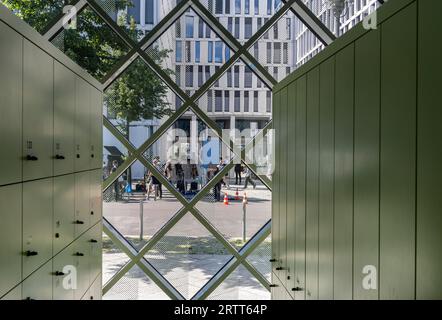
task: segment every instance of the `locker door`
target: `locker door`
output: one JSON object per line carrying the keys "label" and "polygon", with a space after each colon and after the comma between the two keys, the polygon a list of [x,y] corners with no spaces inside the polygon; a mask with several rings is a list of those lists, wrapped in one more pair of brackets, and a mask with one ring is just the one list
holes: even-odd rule
{"label": "locker door", "polygon": [[53,198],[54,206],[53,235],[53,255],[55,255],[73,241],[75,228],[74,229],[75,213],[75,175],[71,174],[54,178],[54,194]]}
{"label": "locker door", "polygon": [[102,220],[102,169],[95,170],[90,171],[90,198],[91,206],[90,210],[91,218],[91,226]]}
{"label": "locker door", "polygon": [[97,224],[91,228],[88,232],[87,240],[90,244],[90,276],[91,280],[95,279],[101,272],[102,266],[102,224]]}
{"label": "locker door", "polygon": [[74,168],[74,130],[75,108],[75,75],[68,69],[56,61],[55,60],[54,67],[54,152],[54,175],[58,175],[72,173]]}
{"label": "locker door", "polygon": [[319,66],[308,73],[307,78],[307,157],[306,213],[306,299],[318,299],[318,219],[319,165],[319,72]]}
{"label": "locker door", "polygon": [[89,299],[92,300],[102,300],[102,278],[100,273],[93,283],[89,291],[90,295]]}
{"label": "locker door", "polygon": [[74,221],[75,229],[75,237],[77,237],[83,233],[89,228],[90,224],[90,216],[91,218],[90,209],[90,201],[89,194],[90,190],[89,183],[89,172],[81,172],[75,174],[75,217]]}
{"label": "locker door", "polygon": [[2,297],[1,296],[0,300],[21,300],[22,294],[22,285],[20,284],[12,290]]}
{"label": "locker door", "polygon": [[23,68],[23,180],[29,180],[52,176],[53,168],[53,60],[50,56],[28,41],[24,39]]}
{"label": "locker door", "polygon": [[90,116],[90,158],[91,156],[90,164],[90,168],[93,169],[102,168],[102,148],[103,150],[102,141],[102,134],[103,130],[102,113],[103,104],[102,99],[102,93],[98,90],[92,86],[90,87],[91,93]]}
{"label": "locker door", "polygon": [[77,271],[77,288],[74,292],[74,299],[78,300],[82,298],[88,289],[90,284],[90,270],[91,248],[91,243],[87,233],[84,234],[78,239],[73,243],[74,253],[73,252],[74,261],[74,265]]}
{"label": "locker door", "polygon": [[32,181],[23,184],[23,273],[23,277],[26,277],[52,257],[52,225],[53,207],[52,196],[53,180],[51,178],[42,180]]}
{"label": "locker door", "polygon": [[280,160],[279,153],[280,147],[278,142],[280,141],[280,125],[279,118],[280,108],[279,104],[280,100],[280,93],[276,93],[273,100],[273,116],[275,132],[275,164],[274,172],[272,178],[272,183],[273,187],[272,191],[272,230],[271,234],[272,240],[272,271],[276,273],[276,267],[278,267],[279,253],[279,210],[279,190]]}
{"label": "locker door", "polygon": [[[58,255],[53,258],[52,274],[53,278],[52,284],[53,288],[53,300],[72,300],[74,297],[74,291],[72,286],[76,275],[70,273],[75,273],[73,268],[74,264],[74,249],[72,245],[62,250]],[[73,281],[69,281],[70,278]]]}
{"label": "locker door", "polygon": [[21,184],[1,187],[0,188],[0,251],[1,255],[0,270],[0,296],[4,295],[7,292],[14,286],[21,281],[22,255],[21,257],[22,247],[22,240],[21,236],[22,232],[22,207],[21,203],[22,191],[22,187]]}
{"label": "locker door", "polygon": [[53,296],[52,291],[52,261],[50,261],[45,264],[39,269],[29,276],[22,284],[22,299],[31,300],[52,300]]}
{"label": "locker door", "polygon": [[295,124],[296,130],[296,157],[295,174],[296,178],[295,195],[296,202],[295,207],[295,266],[295,287],[289,290],[295,290],[295,300],[301,300],[305,299],[305,254],[306,256],[305,247],[306,235],[305,231],[306,211],[306,188],[305,184],[306,172],[306,87],[306,76],[304,76],[297,81],[296,96],[296,120]]}
{"label": "locker door", "polygon": [[74,166],[76,171],[83,171],[89,169],[90,156],[89,152],[90,146],[90,128],[89,124],[90,120],[90,91],[89,84],[78,76],[76,78],[76,83],[75,128],[75,162]]}
{"label": "locker door", "polygon": [[8,184],[21,181],[22,177],[22,97],[22,52],[23,40],[21,36],[4,24],[0,22],[0,43],[8,45],[0,45],[0,68],[2,76],[0,78],[0,100],[5,107],[1,109],[0,126],[0,150],[2,150],[2,154],[0,158],[0,185]]}

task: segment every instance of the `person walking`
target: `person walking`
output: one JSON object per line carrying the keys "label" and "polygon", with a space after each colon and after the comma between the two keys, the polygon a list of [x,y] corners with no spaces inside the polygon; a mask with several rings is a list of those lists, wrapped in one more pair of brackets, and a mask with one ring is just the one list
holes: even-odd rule
{"label": "person walking", "polygon": [[241,164],[239,163],[240,164],[235,164],[234,170],[235,174],[235,185],[242,184],[242,180],[241,173],[243,169]]}
{"label": "person walking", "polygon": [[244,168],[245,183],[244,188],[245,190],[248,186],[248,183],[252,184],[254,189],[256,188],[256,184],[253,180],[252,177],[252,173],[248,167],[246,165]]}

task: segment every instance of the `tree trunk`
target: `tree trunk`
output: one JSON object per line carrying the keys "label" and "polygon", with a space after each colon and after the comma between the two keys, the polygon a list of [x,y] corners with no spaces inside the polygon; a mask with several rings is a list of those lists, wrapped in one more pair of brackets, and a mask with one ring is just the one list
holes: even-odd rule
{"label": "tree trunk", "polygon": [[[129,166],[126,173],[127,175],[127,181],[128,183],[131,187],[132,189],[132,179],[131,170],[131,166]],[[126,138],[130,143],[130,124],[129,120],[126,120]]]}

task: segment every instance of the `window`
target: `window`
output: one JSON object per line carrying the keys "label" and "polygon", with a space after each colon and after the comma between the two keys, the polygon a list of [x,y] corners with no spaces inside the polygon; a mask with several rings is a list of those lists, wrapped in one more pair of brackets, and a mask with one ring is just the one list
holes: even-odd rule
{"label": "window", "polygon": [[286,37],[287,35],[286,39],[288,40],[291,40],[291,18],[286,18]]}
{"label": "window", "polygon": [[234,69],[234,84],[235,88],[239,88],[239,66],[235,66]]}
{"label": "window", "polygon": [[250,14],[250,0],[246,0],[244,1],[245,3],[245,7],[244,14]]}
{"label": "window", "polygon": [[[219,77],[215,82],[214,86],[217,87],[219,87]],[[220,69],[220,66],[215,66],[215,73],[219,71],[218,70]]]}
{"label": "window", "polygon": [[175,107],[177,111],[182,105],[182,101],[176,94],[175,97]]}
{"label": "window", "polygon": [[200,41],[195,41],[195,63],[200,63]]}
{"label": "window", "polygon": [[276,0],[274,2],[274,6],[276,12],[279,8],[281,3],[281,0]]}
{"label": "window", "polygon": [[283,62],[284,64],[288,64],[288,43],[283,43]]}
{"label": "window", "polygon": [[210,41],[208,43],[208,62],[211,63],[213,62],[213,43],[214,42]]}
{"label": "window", "polygon": [[274,42],[274,52],[273,63],[276,64],[280,64],[281,62],[281,43],[279,42]]}
{"label": "window", "polygon": [[225,61],[227,62],[230,58],[231,54],[230,53],[230,49],[226,44],[225,49]]}
{"label": "window", "polygon": [[206,38],[211,38],[211,30],[207,24],[206,27]]}
{"label": "window", "polygon": [[278,29],[278,23],[280,22],[276,22],[274,25],[273,29],[274,33],[273,37],[275,38],[273,39],[278,39],[278,32],[279,34]]}
{"label": "window", "polygon": [[245,39],[250,39],[252,35],[252,18],[245,18],[244,21],[245,21],[244,36]]}
{"label": "window", "polygon": [[222,112],[222,91],[220,90],[216,90],[215,93],[215,112]]}
{"label": "window", "polygon": [[254,45],[254,55],[255,59],[259,61],[259,45],[260,44],[256,43]]}
{"label": "window", "polygon": [[255,15],[259,15],[259,6],[260,0],[254,0],[254,9]]}
{"label": "window", "polygon": [[232,87],[232,68],[228,68],[230,69],[227,72],[227,87]]}
{"label": "window", "polygon": [[240,91],[235,91],[234,96],[234,112],[240,112]]}
{"label": "window", "polygon": [[191,43],[190,41],[186,41],[185,44],[186,61],[187,62],[191,62]]}
{"label": "window", "polygon": [[225,112],[229,112],[230,110],[230,93],[229,91],[225,91],[224,94],[224,110]]}
{"label": "window", "polygon": [[290,67],[286,67],[286,75],[287,77],[290,73],[291,72]]}
{"label": "window", "polygon": [[260,30],[262,26],[262,18],[257,18],[257,30]]}
{"label": "window", "polygon": [[249,91],[244,91],[244,112],[249,112]]}
{"label": "window", "polygon": [[145,23],[148,24],[154,24],[154,0],[146,0],[145,11]]}
{"label": "window", "polygon": [[241,0],[235,0],[235,14],[241,14]]}
{"label": "window", "polygon": [[188,16],[186,16],[186,37],[189,38],[193,38],[194,34],[194,17]]}
{"label": "window", "polygon": [[177,38],[181,38],[181,25],[180,21],[177,21],[175,24],[176,36]]}
{"label": "window", "polygon": [[275,80],[278,81],[279,79],[278,71],[278,67],[274,67],[273,74]]}
{"label": "window", "polygon": [[215,44],[215,63],[222,63],[223,61],[223,43],[220,41],[216,41]]}
{"label": "window", "polygon": [[176,57],[176,62],[182,62],[182,42],[180,41],[176,41],[176,51],[175,49]]}
{"label": "window", "polygon": [[239,39],[240,35],[240,19],[241,18],[237,17],[235,19],[235,38]]}
{"label": "window", "polygon": [[228,17],[228,30],[232,35],[233,33],[233,19],[232,17]]}
{"label": "window", "polygon": [[245,68],[244,83],[244,87],[247,88],[251,88],[252,86],[252,78],[253,74],[251,69],[247,66]]}
{"label": "window", "polygon": [[271,106],[271,93],[272,92],[268,91],[266,93],[266,112],[270,113],[272,109]]}
{"label": "window", "polygon": [[230,0],[225,0],[225,14],[230,14]]}
{"label": "window", "polygon": [[132,0],[132,2],[133,6],[128,6],[127,11],[128,21],[130,22],[132,18],[133,18],[136,24],[139,24],[140,22],[140,0]]}
{"label": "window", "polygon": [[[268,31],[266,32],[265,33],[263,37],[265,39],[269,39],[269,32]],[[270,20],[268,18],[264,18],[264,24],[268,22],[266,21]]]}
{"label": "window", "polygon": [[222,14],[223,12],[223,1],[221,0],[216,0],[215,5],[215,14]]}
{"label": "window", "polygon": [[269,64],[271,64],[271,42],[267,42],[266,44],[267,48],[266,53],[267,57],[266,58],[266,62]]}
{"label": "window", "polygon": [[205,81],[208,81],[210,78],[211,73],[210,70],[210,66],[205,66]]}
{"label": "window", "polygon": [[198,87],[201,87],[202,86],[204,82],[203,77],[203,66],[198,66]]}
{"label": "window", "polygon": [[198,27],[198,36],[199,38],[203,38],[204,36],[204,23],[202,19],[200,17],[198,23],[199,24]]}
{"label": "window", "polygon": [[186,87],[193,87],[193,66],[186,66]]}
{"label": "window", "polygon": [[212,94],[212,90],[208,90],[207,93],[207,110],[208,112],[212,112],[213,109],[212,108],[213,101],[212,101],[213,99]]}
{"label": "window", "polygon": [[267,15],[271,15],[272,13],[272,0],[267,0]]}
{"label": "window", "polygon": [[258,103],[259,99],[258,98],[258,93],[259,95],[258,91],[254,91],[254,102],[253,111],[255,112],[259,112]]}
{"label": "window", "polygon": [[176,83],[178,86],[181,86],[181,67],[180,65],[176,65],[175,67],[175,71]]}

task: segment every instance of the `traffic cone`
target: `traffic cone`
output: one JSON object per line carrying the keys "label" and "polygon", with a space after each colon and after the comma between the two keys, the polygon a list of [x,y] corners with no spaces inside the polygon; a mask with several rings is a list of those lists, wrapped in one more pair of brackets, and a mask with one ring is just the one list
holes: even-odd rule
{"label": "traffic cone", "polygon": [[224,202],[223,200],[224,205],[228,205],[229,204],[228,199],[227,193],[225,193],[224,200]]}
{"label": "traffic cone", "polygon": [[248,199],[246,193],[247,192],[244,192],[243,199],[243,204],[245,204],[243,205],[248,204]]}
{"label": "traffic cone", "polygon": [[235,196],[235,200],[240,200],[238,188],[236,190]]}

